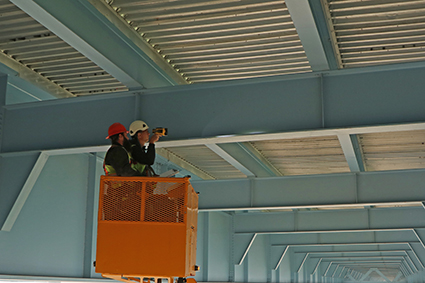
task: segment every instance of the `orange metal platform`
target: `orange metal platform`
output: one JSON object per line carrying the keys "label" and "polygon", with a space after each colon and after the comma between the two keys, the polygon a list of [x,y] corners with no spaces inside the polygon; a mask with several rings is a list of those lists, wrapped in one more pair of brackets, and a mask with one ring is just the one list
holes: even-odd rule
{"label": "orange metal platform", "polygon": [[188,178],[132,177],[120,177],[102,176],[100,184],[96,264],[96,271],[109,278],[138,281],[143,281],[136,278],[182,278],[195,275],[198,201],[198,196],[193,189]]}

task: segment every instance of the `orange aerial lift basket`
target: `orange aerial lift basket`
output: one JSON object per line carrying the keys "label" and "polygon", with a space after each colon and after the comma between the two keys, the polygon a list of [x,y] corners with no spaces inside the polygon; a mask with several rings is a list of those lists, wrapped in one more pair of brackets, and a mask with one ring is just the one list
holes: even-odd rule
{"label": "orange aerial lift basket", "polygon": [[[194,275],[198,268],[196,264],[196,248],[197,230],[198,196],[193,189],[188,178],[131,177],[101,176],[100,185],[96,263],[95,261],[96,271],[106,277],[122,281],[141,282],[148,280],[160,281],[166,279],[171,283],[176,279],[179,283],[186,281],[186,277]],[[187,279],[191,281],[195,279]]]}

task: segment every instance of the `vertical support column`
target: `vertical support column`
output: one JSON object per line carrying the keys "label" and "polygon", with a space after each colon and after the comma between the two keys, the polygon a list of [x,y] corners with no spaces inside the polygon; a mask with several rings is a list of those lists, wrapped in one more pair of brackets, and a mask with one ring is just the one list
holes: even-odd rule
{"label": "vertical support column", "polygon": [[203,281],[206,282],[208,281],[208,262],[209,254],[208,256],[209,238],[209,212],[204,212],[203,215],[204,228],[203,235],[203,243],[204,241],[203,248],[203,266],[201,270],[203,271]]}
{"label": "vertical support column", "polygon": [[3,130],[4,132],[4,107],[6,104],[6,93],[8,77],[7,75],[2,75],[0,72],[0,153],[2,152]]}
{"label": "vertical support column", "polygon": [[[0,154],[2,151],[3,131],[4,129],[4,107],[6,103],[6,97],[7,81],[8,77],[7,76],[0,73]],[[1,171],[2,161],[2,157],[0,157],[0,169]]]}
{"label": "vertical support column", "polygon": [[87,190],[86,208],[85,239],[84,251],[83,268],[83,277],[90,278],[92,274],[94,253],[93,255],[94,235],[94,230],[95,216],[96,216],[94,204],[97,203],[95,198],[96,168],[96,157],[93,153],[88,156],[88,167]]}
{"label": "vertical support column", "polygon": [[229,241],[230,245],[229,250],[229,282],[234,282],[235,280],[235,246],[234,248],[235,243],[235,239],[234,234],[235,236],[234,223],[234,212],[231,212],[230,229],[229,237],[230,237]]}
{"label": "vertical support column", "polygon": [[270,235],[266,235],[266,255],[267,277],[267,281],[268,283],[272,282],[272,271],[273,269],[271,259],[271,246]]}
{"label": "vertical support column", "polygon": [[[91,168],[93,160],[89,160],[89,172],[94,171],[93,190],[93,204],[92,202],[93,210],[92,219],[93,223],[92,228],[92,244],[91,248],[92,254],[92,263],[96,258],[97,233],[98,213],[99,208],[100,188],[100,177],[103,173],[103,169],[101,169],[103,164],[103,159],[95,154],[94,156],[95,160],[94,169]],[[92,268],[90,277],[93,278],[99,274],[96,273],[94,268]],[[93,182],[89,179],[88,183],[89,185]],[[98,174],[99,168],[102,173]],[[89,177],[90,179],[90,174]]]}
{"label": "vertical support column", "polygon": [[249,282],[249,257],[246,257],[244,261],[243,262],[243,275],[244,281],[242,282]]}

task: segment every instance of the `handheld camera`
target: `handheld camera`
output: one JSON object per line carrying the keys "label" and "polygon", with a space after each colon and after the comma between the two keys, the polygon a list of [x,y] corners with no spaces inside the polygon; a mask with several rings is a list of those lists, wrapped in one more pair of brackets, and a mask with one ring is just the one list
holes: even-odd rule
{"label": "handheld camera", "polygon": [[153,134],[156,134],[162,136],[167,136],[168,130],[167,128],[163,128],[159,127],[160,128],[154,128],[152,131]]}

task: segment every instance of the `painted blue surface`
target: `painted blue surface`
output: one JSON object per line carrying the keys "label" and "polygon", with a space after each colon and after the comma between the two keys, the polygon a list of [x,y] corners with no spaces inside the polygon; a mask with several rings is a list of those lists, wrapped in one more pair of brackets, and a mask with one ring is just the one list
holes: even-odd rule
{"label": "painted blue surface", "polygon": [[3,73],[0,72],[0,153],[2,150],[2,144],[4,132],[4,123],[5,125],[4,119],[4,115],[5,111],[4,107],[6,103],[6,96],[7,86],[6,88],[7,80],[7,75]]}
{"label": "painted blue surface", "polygon": [[199,202],[200,209],[220,209],[224,210],[232,208],[253,208],[289,206],[321,205],[388,202],[407,201],[422,201],[425,197],[425,193],[421,185],[425,183],[425,169],[412,170],[368,172],[331,174],[300,176],[288,176],[269,178],[259,178],[252,181],[245,179],[219,180],[215,181],[205,180],[191,182],[202,197]]}
{"label": "painted blue surface", "polygon": [[0,64],[0,74],[3,74],[7,76],[7,81],[0,81],[0,88],[6,87],[6,91],[5,104],[3,105],[20,104],[18,103],[35,102],[45,100],[56,99],[55,97],[45,91],[40,89],[29,82],[19,77],[18,73],[12,69],[1,63]]}
{"label": "painted blue surface", "polygon": [[0,227],[2,226],[8,215],[25,182],[33,167],[38,157],[39,153],[33,153],[33,154],[13,156],[9,157],[0,157]]}
{"label": "painted blue surface", "polygon": [[57,98],[50,94],[40,89],[35,87],[30,83],[16,76],[9,76],[7,88],[6,105],[18,104],[20,103],[35,102],[47,100],[52,100]]}
{"label": "painted blue surface", "polygon": [[229,279],[229,254],[231,251],[230,234],[231,236],[230,227],[230,218],[228,215],[218,212],[220,213],[209,213],[209,226],[210,224],[208,239],[209,239],[208,246],[208,281],[219,282],[227,282]]}
{"label": "painted blue surface", "polygon": [[267,265],[268,261],[268,255],[267,251],[268,249],[268,244],[267,240],[269,235],[260,235],[255,240],[248,255],[248,265],[249,273],[248,282],[263,282],[265,278],[267,278],[270,267]]}
{"label": "painted blue surface", "polygon": [[0,232],[0,274],[61,276],[81,277],[83,265],[85,230],[88,162],[86,154],[50,157],[32,191],[11,232]]}
{"label": "painted blue surface", "polygon": [[[425,72],[425,67],[412,70],[398,70],[361,74],[332,75],[323,77],[323,102],[322,97],[320,78],[312,77],[301,79],[246,83],[241,83],[207,87],[181,86],[153,91],[145,91],[141,94],[130,92],[99,97],[75,98],[41,102],[24,106],[6,107],[5,134],[3,152],[13,151],[98,145],[105,144],[104,136],[110,124],[118,121],[128,126],[136,117],[140,117],[153,127],[160,126],[169,128],[169,135],[162,140],[172,140],[209,137],[230,134],[239,134],[285,132],[340,127],[349,127],[414,122],[423,122],[425,118],[423,108],[425,97],[422,93],[425,83],[422,79]],[[19,134],[14,128],[25,128],[34,140],[31,144],[20,141]],[[67,129],[59,134],[54,133],[54,129]],[[45,140],[46,133],[49,137],[54,135],[54,139]]]}
{"label": "painted blue surface", "polygon": [[[40,149],[46,149],[58,146],[58,140],[65,143],[59,148],[64,148],[76,146],[85,146],[89,144],[96,145],[109,145],[111,141],[104,139],[107,135],[108,127],[115,122],[120,122],[128,127],[133,120],[129,113],[133,113],[134,105],[135,101],[134,96],[125,95],[117,99],[103,99],[99,101],[88,98],[73,98],[42,102],[31,104],[19,105],[18,110],[10,112],[7,116],[5,128],[5,134],[7,137],[4,142],[3,152],[9,149],[19,151],[33,148],[26,142],[21,140],[19,131],[16,131],[16,125],[19,124],[26,130],[26,134],[32,137],[32,142],[38,141]],[[77,112],[73,106],[76,102],[80,108]],[[46,135],[43,137],[35,138],[44,132]]]}

